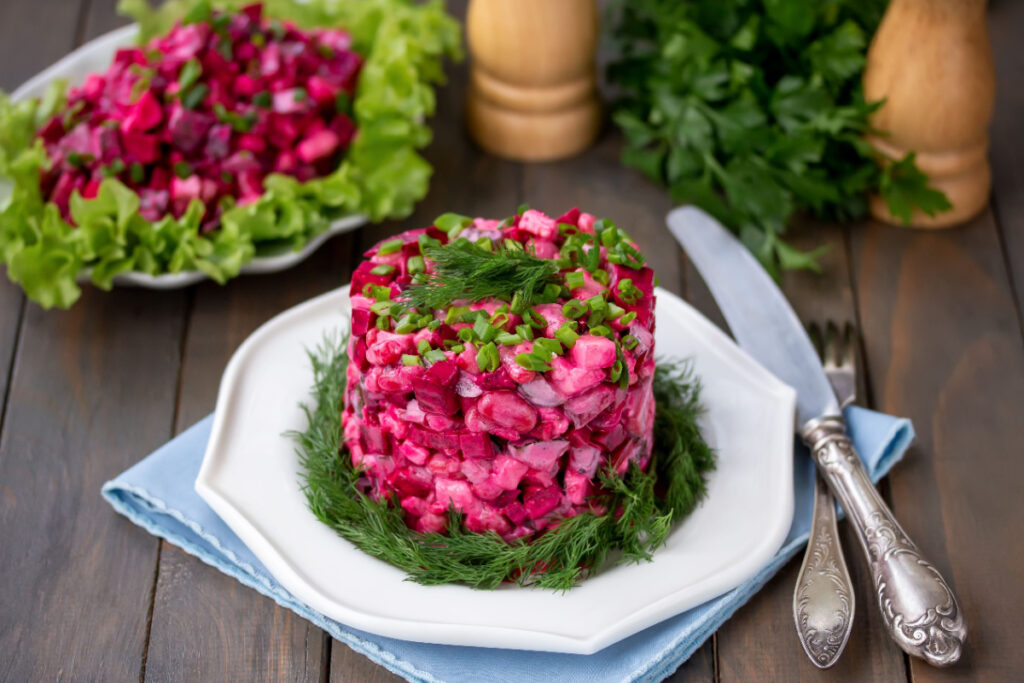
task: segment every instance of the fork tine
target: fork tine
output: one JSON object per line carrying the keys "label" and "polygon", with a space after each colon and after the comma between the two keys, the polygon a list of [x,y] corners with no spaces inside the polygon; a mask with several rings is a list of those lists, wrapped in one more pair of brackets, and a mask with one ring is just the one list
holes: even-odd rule
{"label": "fork tine", "polygon": [[855,326],[851,322],[847,322],[844,327],[843,335],[844,339],[843,343],[844,349],[841,365],[848,365],[855,374],[856,372],[858,351],[859,347],[857,331]]}
{"label": "fork tine", "polygon": [[824,348],[825,361],[837,367],[842,365],[844,352],[843,345],[843,341],[840,335],[839,329],[835,322],[830,320],[826,326],[825,349]]}

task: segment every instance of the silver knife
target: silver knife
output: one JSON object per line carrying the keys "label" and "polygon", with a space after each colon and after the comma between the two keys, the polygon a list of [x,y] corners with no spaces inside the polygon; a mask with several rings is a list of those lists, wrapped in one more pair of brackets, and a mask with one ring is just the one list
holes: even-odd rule
{"label": "silver knife", "polygon": [[955,595],[934,565],[923,557],[872,484],[847,434],[838,403],[809,337],[781,291],[747,249],[710,215],[694,207],[681,207],[667,214],[668,227],[706,282],[739,345],[771,372],[797,390],[797,432],[808,446],[819,469],[852,522],[866,557],[882,617],[891,636],[904,651],[937,666],[949,666],[959,660],[966,635],[966,625]]}

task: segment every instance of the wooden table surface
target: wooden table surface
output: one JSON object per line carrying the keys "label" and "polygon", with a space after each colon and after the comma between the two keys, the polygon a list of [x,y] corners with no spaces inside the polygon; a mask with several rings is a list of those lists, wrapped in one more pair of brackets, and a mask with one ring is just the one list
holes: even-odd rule
{"label": "wooden table surface", "polygon": [[[574,205],[614,220],[635,235],[666,287],[686,297],[714,320],[720,320],[706,289],[664,230],[668,195],[619,163],[620,137],[608,129],[593,150],[560,163],[521,165],[490,158],[468,142],[463,128],[464,64],[440,92],[435,139],[427,154],[435,168],[431,191],[413,216],[333,239],[303,265],[288,272],[169,292],[123,289],[108,293],[89,289],[71,311],[42,311],[3,278],[0,297],[0,680],[205,681],[236,680],[392,680],[396,678],[295,615],[115,514],[99,495],[101,485],[212,410],[221,373],[232,352],[258,324],[302,300],[345,283],[360,253],[383,236],[427,224],[442,211],[501,217],[523,202],[556,214]],[[909,533],[956,587],[971,630],[961,664],[943,672],[906,658],[885,635],[850,528],[844,531],[860,605],[847,652],[833,671],[817,672],[802,653],[791,620],[791,592],[800,561],[794,560],[671,678],[678,681],[817,680],[1024,680],[1024,588],[1023,497],[1024,351],[1020,287],[1024,286],[1024,40],[1024,1],[993,0],[988,13],[1000,84],[991,152],[995,182],[992,206],[967,226],[942,232],[917,232],[868,222],[846,226],[805,224],[792,232],[800,246],[829,245],[823,275],[795,274],[785,278],[785,291],[804,320],[856,321],[863,334],[868,406],[913,419],[919,439],[881,488]],[[9,90],[81,43],[124,23],[114,13],[115,0],[1,0],[0,5],[0,87]]]}

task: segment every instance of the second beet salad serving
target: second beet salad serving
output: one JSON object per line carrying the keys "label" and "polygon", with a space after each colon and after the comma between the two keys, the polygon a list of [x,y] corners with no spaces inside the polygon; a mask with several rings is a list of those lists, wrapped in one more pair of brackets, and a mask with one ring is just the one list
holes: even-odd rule
{"label": "second beet salad serving", "polygon": [[[703,492],[703,475],[714,459],[696,430],[697,384],[682,371],[655,367],[655,275],[626,232],[611,222],[574,209],[556,218],[525,208],[504,221],[444,214],[430,227],[411,230],[373,246],[353,274],[350,291],[351,327],[345,348],[317,361],[319,408],[302,443],[310,504],[319,517],[369,552],[401,566],[423,583],[461,581],[480,586],[533,577],[543,585],[567,587],[598,567],[607,551],[618,547],[631,559],[641,559],[665,540],[671,521],[686,515]],[[314,435],[340,430],[340,442],[323,441]]]}
{"label": "second beet salad serving", "polygon": [[417,151],[431,139],[426,120],[435,107],[431,84],[442,79],[441,58],[459,52],[459,28],[439,3],[414,4],[408,0],[284,0],[246,5],[225,0],[176,0],[154,10],[142,0],[127,0],[120,5],[139,21],[138,43],[109,48],[110,38],[84,48],[90,61],[108,49],[110,63],[103,71],[76,74],[74,87],[56,79],[45,96],[14,102],[0,92],[0,175],[13,183],[9,196],[0,186],[0,261],[29,297],[45,306],[69,307],[81,295],[77,282],[87,278],[100,288],[109,288],[117,275],[130,272],[154,276],[199,270],[220,283],[234,276],[253,258],[300,249],[338,219],[404,217],[426,192],[431,169]]}

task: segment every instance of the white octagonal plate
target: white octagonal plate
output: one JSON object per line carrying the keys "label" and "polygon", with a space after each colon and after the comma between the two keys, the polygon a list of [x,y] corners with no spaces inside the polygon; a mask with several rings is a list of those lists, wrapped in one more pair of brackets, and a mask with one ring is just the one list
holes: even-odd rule
{"label": "white octagonal plate", "polygon": [[[21,86],[12,94],[11,99],[16,102],[31,98],[42,97],[55,80],[64,79],[72,86],[81,84],[89,73],[106,71],[119,48],[135,45],[138,27],[133,24],[107,33],[83,45],[32,78]],[[353,230],[367,223],[367,218],[361,215],[343,216],[332,222],[326,231],[312,237],[299,251],[287,247],[258,253],[251,261],[241,267],[241,274],[263,274],[276,272],[293,267],[315,252],[329,237]],[[210,278],[199,269],[156,275],[134,271],[118,274],[112,282],[117,286],[131,286],[162,290],[181,288]],[[11,195],[11,184],[4,179],[0,179],[0,206]],[[90,282],[89,274],[87,270],[76,277],[79,283]]]}
{"label": "white octagonal plate", "polygon": [[294,444],[283,434],[306,427],[299,403],[310,399],[312,372],[305,350],[315,348],[327,334],[347,326],[348,290],[347,286],[301,304],[269,321],[241,345],[228,365],[222,381],[211,439],[195,486],[198,493],[246,543],[286,589],[314,609],[349,626],[390,637],[423,642],[589,654],[732,589],[755,574],[779,548],[791,524],[793,501],[792,458],[795,393],[742,352],[728,337],[683,301],[665,290],[658,289],[656,350],[659,357],[692,358],[703,385],[703,434],[718,453],[718,468],[710,475],[707,498],[672,534],[650,563],[612,567],[564,593],[510,585],[488,592],[457,585],[426,587],[407,581],[402,571],[365,554],[314,518],[300,489],[300,471]]}

